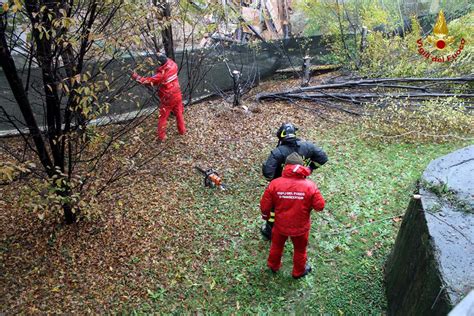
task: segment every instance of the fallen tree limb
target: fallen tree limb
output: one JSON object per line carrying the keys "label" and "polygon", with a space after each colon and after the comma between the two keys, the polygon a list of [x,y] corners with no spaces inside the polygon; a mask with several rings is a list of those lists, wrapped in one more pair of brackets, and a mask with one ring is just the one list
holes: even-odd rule
{"label": "fallen tree limb", "polygon": [[428,78],[429,77],[421,78],[415,78],[411,77],[405,78],[382,78],[364,79],[350,80],[334,83],[332,84],[347,83],[359,84],[362,83],[373,83],[396,82],[469,82],[474,80],[474,76],[467,76],[465,77],[456,77]]}
{"label": "fallen tree limb", "polygon": [[303,87],[288,91],[285,92],[290,93],[305,92],[309,91],[325,89],[330,89],[351,88],[359,86],[372,87],[398,88],[403,89],[420,89],[427,88],[426,86],[418,87],[419,86],[397,85],[382,85],[385,83],[401,82],[406,83],[413,82],[411,83],[417,82],[448,83],[463,84],[471,82],[474,82],[474,77],[459,77],[455,78],[385,78],[369,79],[351,80],[342,82],[311,86],[307,87]]}
{"label": "fallen tree limb", "polygon": [[[350,80],[339,82],[298,88],[282,92],[259,93],[256,97],[257,101],[270,100],[279,100],[291,102],[294,100],[302,100],[314,102],[318,101],[321,105],[337,109],[355,115],[362,115],[359,113],[331,103],[321,101],[330,99],[337,101],[359,105],[384,98],[391,99],[405,99],[409,101],[421,101],[434,98],[448,98],[453,97],[464,99],[467,104],[473,103],[468,100],[474,98],[474,91],[461,85],[474,82],[474,77],[470,76],[468,77],[446,78],[382,78]],[[409,83],[419,83],[421,82],[425,84],[419,86]],[[455,93],[458,89],[460,93]],[[340,92],[342,88],[344,91]]]}
{"label": "fallen tree limb", "polygon": [[445,97],[474,98],[474,94],[465,94],[443,93],[338,93],[327,92],[323,93],[261,93],[257,95],[257,101],[272,99],[295,99],[314,100],[320,98],[333,98],[345,101],[350,101],[354,103],[363,103],[359,99],[368,99],[393,98],[399,99],[400,98],[423,99],[430,98]]}

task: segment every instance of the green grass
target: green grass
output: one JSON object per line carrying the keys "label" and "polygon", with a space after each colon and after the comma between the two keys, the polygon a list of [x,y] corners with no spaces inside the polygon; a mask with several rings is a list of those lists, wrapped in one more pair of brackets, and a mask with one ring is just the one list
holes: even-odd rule
{"label": "green grass", "polygon": [[[176,266],[168,277],[172,281],[168,284],[157,284],[156,288],[149,290],[149,301],[131,313],[138,314],[160,312],[179,314],[193,312],[235,314],[257,313],[262,314],[284,314],[291,313],[351,315],[383,314],[386,308],[383,280],[383,266],[393,244],[400,224],[391,219],[404,213],[419,177],[430,161],[467,144],[463,143],[437,144],[398,144],[369,143],[360,138],[355,129],[342,128],[322,134],[306,135],[308,139],[319,139],[318,143],[327,151],[330,161],[310,177],[317,183],[327,203],[323,213],[314,213],[309,248],[309,260],[315,270],[307,277],[296,281],[291,278],[291,243],[287,243],[281,271],[274,275],[267,270],[266,266],[269,244],[260,238],[259,229],[261,223],[258,203],[266,184],[260,173],[260,164],[248,160],[247,168],[225,176],[232,189],[223,192],[196,187],[193,180],[183,184],[183,192],[187,192],[195,202],[182,206],[182,214],[188,214],[195,227],[192,253],[182,253],[180,260],[186,262],[186,267]],[[266,158],[267,152],[261,152],[261,159]],[[194,263],[197,269],[189,269]]]}

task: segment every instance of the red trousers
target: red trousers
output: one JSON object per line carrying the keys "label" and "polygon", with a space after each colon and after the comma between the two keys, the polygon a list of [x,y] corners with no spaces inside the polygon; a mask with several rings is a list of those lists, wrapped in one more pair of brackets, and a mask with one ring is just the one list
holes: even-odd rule
{"label": "red trousers", "polygon": [[[302,275],[305,271],[305,267],[307,259],[307,247],[308,243],[309,231],[305,234],[300,236],[290,236],[294,247],[293,260],[293,267],[292,276],[297,277]],[[285,244],[289,236],[283,235],[279,233],[275,226],[272,231],[272,239],[271,244],[270,251],[267,263],[268,267],[274,271],[278,271],[281,267],[281,260]]]}
{"label": "red trousers", "polygon": [[185,134],[186,130],[185,125],[183,113],[184,112],[184,108],[180,97],[178,102],[174,102],[174,104],[170,105],[163,103],[160,108],[159,113],[158,125],[157,132],[157,138],[160,140],[164,140],[166,137],[166,131],[167,121],[169,116],[171,112],[176,116],[178,132],[182,135]]}

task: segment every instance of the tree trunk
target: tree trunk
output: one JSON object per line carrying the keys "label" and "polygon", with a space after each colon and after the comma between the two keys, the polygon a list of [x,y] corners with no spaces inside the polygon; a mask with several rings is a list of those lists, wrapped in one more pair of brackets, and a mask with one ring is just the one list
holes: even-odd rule
{"label": "tree trunk", "polygon": [[[38,47],[38,58],[42,72],[46,102],[47,131],[53,160],[49,155],[46,143],[43,138],[38,124],[34,116],[32,108],[8,46],[5,33],[5,25],[4,21],[0,16],[0,63],[15,98],[35,144],[36,150],[39,158],[50,180],[59,170],[64,172],[64,156],[61,150],[60,136],[62,132],[61,127],[60,102],[59,101],[51,57],[52,56],[51,43],[45,37],[41,38],[36,32],[35,37],[35,41]],[[70,203],[63,203],[63,207],[65,222],[69,224],[76,222],[76,215],[72,211],[72,207]],[[56,194],[63,198],[70,198],[71,192],[68,187],[61,187]]]}
{"label": "tree trunk", "polygon": [[[62,205],[64,216],[64,217],[66,224],[72,224],[76,222],[77,218],[77,212],[73,212],[73,209],[71,203],[67,202],[63,202]],[[58,189],[59,191],[58,196],[59,194],[62,198],[66,199],[70,198],[72,193],[68,184],[67,184],[62,183]]]}
{"label": "tree trunk", "polygon": [[240,105],[241,95],[242,91],[241,90],[241,74],[239,71],[235,70],[230,74],[232,75],[233,83],[233,88],[234,94],[233,105],[234,107]]}
{"label": "tree trunk", "polygon": [[291,30],[290,17],[289,10],[290,10],[288,1],[277,1],[279,2],[280,18],[282,25],[283,39],[289,39],[291,36]]}
{"label": "tree trunk", "polygon": [[4,72],[13,94],[27,125],[34,142],[40,160],[45,170],[50,177],[54,175],[54,170],[52,161],[47,151],[45,143],[35,117],[34,116],[33,111],[22,82],[21,78],[19,77],[15,63],[12,57],[6,40],[5,31],[5,27],[6,27],[2,18],[0,18],[0,64]]}
{"label": "tree trunk", "polygon": [[171,10],[170,5],[166,0],[161,2],[162,8],[162,14],[167,23],[167,26],[163,29],[162,34],[162,38],[163,44],[167,57],[173,59],[171,60],[175,60],[174,42],[173,37],[171,22]]}
{"label": "tree trunk", "polygon": [[76,222],[77,218],[76,214],[72,212],[72,209],[70,205],[68,204],[64,205],[63,206],[63,207],[65,219],[66,224],[72,224]]}
{"label": "tree trunk", "polygon": [[310,76],[311,70],[310,71],[311,65],[311,57],[309,56],[305,56],[303,60],[303,64],[302,68],[303,74],[302,80],[301,87],[307,87],[309,84],[310,80]]}
{"label": "tree trunk", "polygon": [[363,26],[362,29],[361,37],[360,50],[361,53],[364,52],[364,51],[367,46],[367,40],[368,28],[365,26]]}

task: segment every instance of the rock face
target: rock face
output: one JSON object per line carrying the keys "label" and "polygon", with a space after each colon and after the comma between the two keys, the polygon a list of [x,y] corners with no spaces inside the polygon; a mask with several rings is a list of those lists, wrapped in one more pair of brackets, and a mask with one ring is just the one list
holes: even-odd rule
{"label": "rock face", "polygon": [[396,240],[394,248],[386,263],[385,276],[389,315],[446,315],[474,286],[474,146],[470,146],[442,157],[431,162],[423,174],[421,182],[420,195],[410,201]]}

